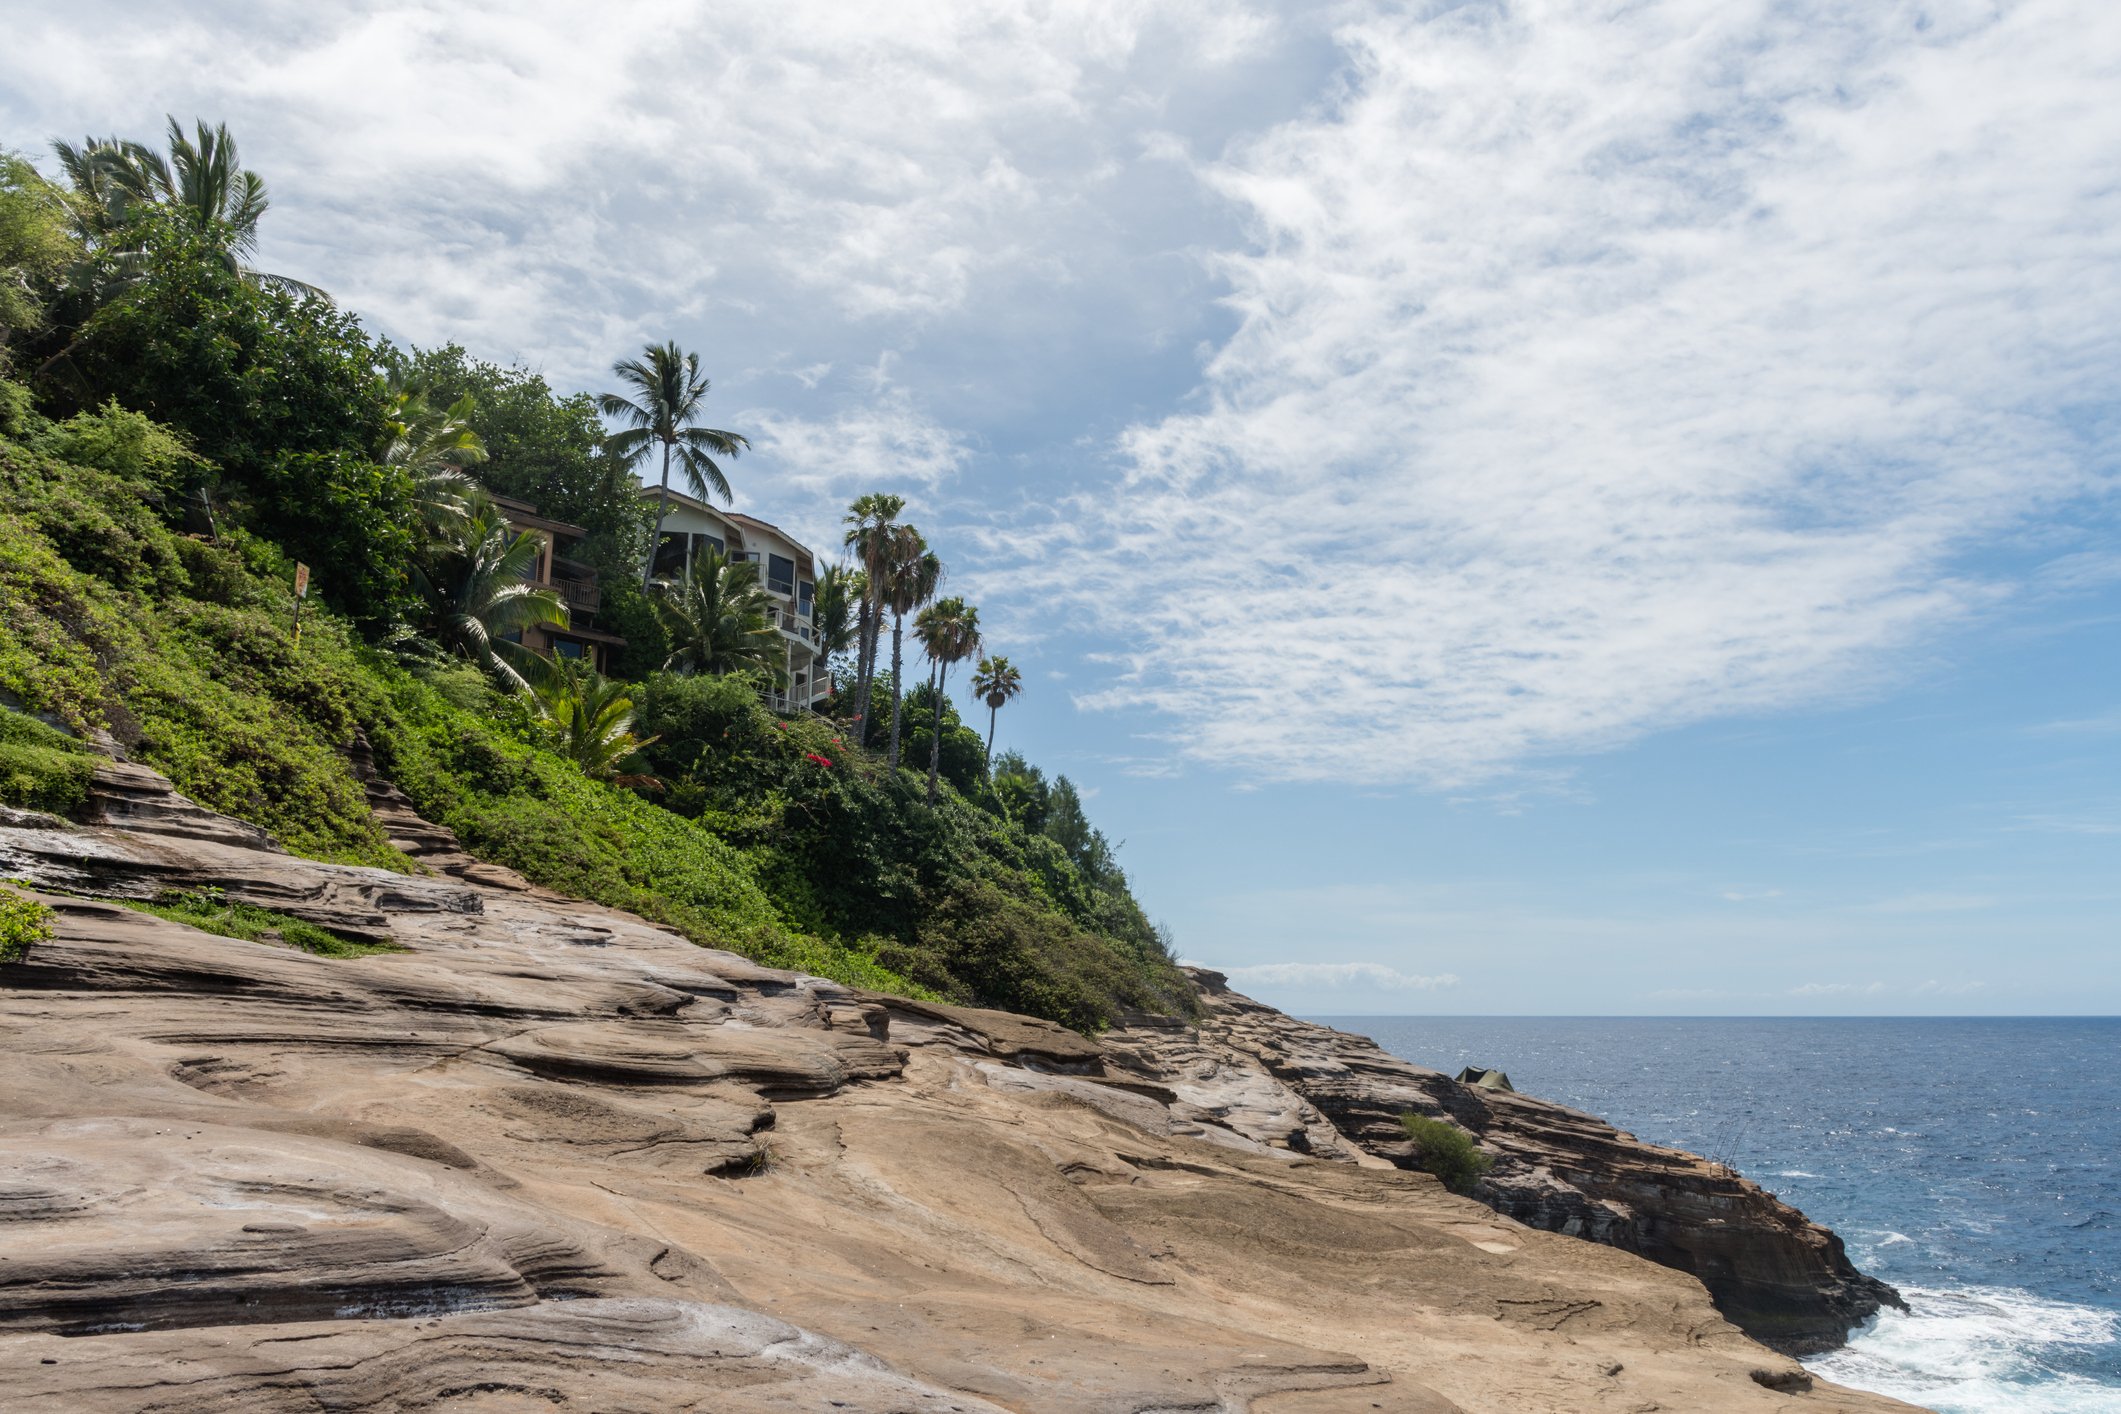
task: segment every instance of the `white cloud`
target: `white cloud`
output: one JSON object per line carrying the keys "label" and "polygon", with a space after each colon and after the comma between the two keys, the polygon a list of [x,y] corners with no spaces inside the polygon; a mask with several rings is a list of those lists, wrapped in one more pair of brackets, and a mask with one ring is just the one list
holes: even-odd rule
{"label": "white cloud", "polygon": [[963,438],[926,414],[903,389],[890,388],[875,398],[814,418],[771,409],[749,409],[732,420],[748,430],[752,449],[744,464],[750,475],[751,497],[774,507],[829,557],[839,542],[839,511],[852,497],[871,490],[913,494],[929,491],[963,467],[973,450]]}
{"label": "white cloud", "polygon": [[1789,989],[1789,995],[1803,997],[1826,997],[1868,995],[1875,995],[1888,991],[1886,984],[1874,981],[1866,984],[1808,982]]}
{"label": "white cloud", "polygon": [[1897,653],[2009,592],[1960,568],[1963,556],[2042,512],[2111,488],[2115,425],[2077,418],[2121,380],[2121,108],[2121,8],[2079,0],[1862,7],[1719,0],[1579,4],[1529,0],[1372,15],[1341,31],[1354,68],[1338,102],[1234,151],[1202,174],[1252,218],[1252,247],[1220,258],[1242,326],[1210,361],[1198,409],[1141,423],[1123,437],[1123,484],[1070,504],[1024,558],[1027,583],[1132,645],[1124,675],[1092,704],[1152,707],[1185,724],[1180,749],[1197,758],[1282,778],[1461,782],[1549,753],[1604,748],[1658,727],[1833,698],[1891,678]]}
{"label": "white cloud", "polygon": [[1399,991],[1422,991],[1453,988],[1462,980],[1455,974],[1422,975],[1405,973],[1381,964],[1362,962],[1326,963],[1294,963],[1287,962],[1254,965],[1227,969],[1225,974],[1234,984],[1339,988],[1361,987]]}

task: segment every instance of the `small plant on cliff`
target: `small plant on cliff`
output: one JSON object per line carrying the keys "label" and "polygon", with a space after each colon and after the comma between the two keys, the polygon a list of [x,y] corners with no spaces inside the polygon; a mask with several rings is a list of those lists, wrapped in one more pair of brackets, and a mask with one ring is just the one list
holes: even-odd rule
{"label": "small plant on cliff", "polygon": [[165,892],[152,902],[117,900],[129,907],[214,934],[244,941],[277,942],[317,956],[344,958],[406,951],[393,945],[349,937],[289,915],[228,899],[217,889],[211,888],[198,892]]}
{"label": "small plant on cliff", "polygon": [[1492,1159],[1478,1149],[1473,1139],[1463,1130],[1448,1122],[1409,1113],[1401,1116],[1401,1123],[1417,1147],[1419,1168],[1439,1178],[1454,1193],[1466,1195],[1492,1166]]}
{"label": "small plant on cliff", "polygon": [[31,945],[49,939],[52,911],[48,908],[0,884],[0,965],[24,960]]}

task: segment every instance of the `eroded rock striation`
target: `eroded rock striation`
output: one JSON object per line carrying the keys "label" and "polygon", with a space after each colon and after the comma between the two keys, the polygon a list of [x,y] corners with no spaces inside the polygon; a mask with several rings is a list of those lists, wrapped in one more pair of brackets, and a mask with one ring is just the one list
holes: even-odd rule
{"label": "eroded rock striation", "polygon": [[[1884,1411],[1894,1402],[1819,1385],[1721,1317],[1695,1278],[1609,1247],[1537,1230],[1390,1163],[1390,1106],[1449,1107],[1416,1067],[1404,1075],[1272,1020],[1217,992],[1202,1030],[1141,1025],[1095,1042],[1023,1017],[881,999],[707,949],[632,917],[552,894],[469,858],[376,783],[378,808],[430,872],[406,875],[299,860],[130,768],[98,780],[115,805],[89,828],[15,813],[0,823],[0,875],[30,880],[56,912],[54,936],[0,976],[0,1407],[93,1411],[435,1410],[1234,1411],[1286,1414],[1746,1410]],[[1534,1122],[1491,1095],[1483,1140],[1509,1160],[1496,1182],[1555,1192],[1541,1222],[1575,1199],[1648,1234],[1651,1193],[1589,1184],[1596,1147],[1563,1140],[1565,1110]],[[339,960],[210,935],[111,901],[203,886],[406,950]]]}
{"label": "eroded rock striation", "polygon": [[1198,1029],[1147,1017],[1105,1040],[1116,1068],[1171,1085],[1179,1096],[1220,1107],[1215,1117],[1241,1132],[1300,1151],[1344,1158],[1350,1146],[1399,1166],[1413,1167],[1419,1157],[1399,1118],[1408,1113],[1450,1119],[1477,1136],[1495,1165],[1473,1194],[1497,1211],[1535,1228],[1582,1237],[1631,1252],[1699,1278],[1724,1316],[1762,1342],[1797,1355],[1832,1349],[1883,1305],[1902,1306],[1898,1292],[1852,1267],[1839,1237],[1727,1167],[1683,1151],[1647,1144],[1590,1115],[1515,1092],[1472,1086],[1389,1054],[1366,1038],[1293,1018],[1231,990],[1218,972],[1192,968],[1204,1010]]}

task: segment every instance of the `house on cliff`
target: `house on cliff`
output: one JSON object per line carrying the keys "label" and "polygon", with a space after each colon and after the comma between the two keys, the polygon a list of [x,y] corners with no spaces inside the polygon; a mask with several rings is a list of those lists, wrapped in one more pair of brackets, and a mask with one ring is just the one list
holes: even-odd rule
{"label": "house on cliff", "polygon": [[[786,652],[787,690],[767,693],[768,704],[780,711],[807,710],[831,695],[831,684],[816,641],[813,616],[817,568],[814,553],[777,526],[748,515],[716,507],[694,497],[672,490],[652,568],[657,579],[684,580],[708,551],[758,566],[760,585],[774,605],[771,619]],[[658,487],[643,487],[640,494],[652,503],[663,494]]]}
{"label": "house on cliff", "polygon": [[594,627],[601,597],[596,569],[567,557],[566,551],[577,548],[588,532],[582,527],[542,517],[531,502],[489,493],[494,505],[503,513],[511,530],[536,537],[543,547],[529,580],[538,587],[553,589],[567,608],[567,626],[534,626],[522,630],[521,641],[527,648],[549,657],[584,659],[597,672],[608,672],[611,654],[626,643],[624,638]]}

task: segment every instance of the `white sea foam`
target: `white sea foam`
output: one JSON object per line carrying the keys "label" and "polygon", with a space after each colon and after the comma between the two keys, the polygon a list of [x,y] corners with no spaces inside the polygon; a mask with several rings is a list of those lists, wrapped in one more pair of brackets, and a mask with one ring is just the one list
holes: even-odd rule
{"label": "white sea foam", "polygon": [[1781,1178],[1814,1179],[1819,1178],[1820,1175],[1802,1170],[1792,1169],[1775,1172],[1774,1176]]}
{"label": "white sea foam", "polygon": [[2121,1406],[2121,1387],[2055,1370],[2046,1361],[2070,1346],[2110,1344],[2121,1338],[2121,1313],[2049,1300],[2016,1290],[1989,1287],[1948,1290],[1905,1288],[1910,1312],[1883,1312],[1842,1350],[1806,1362],[1814,1372],[1837,1383],[1901,1398],[1943,1414],[2110,1414]]}

